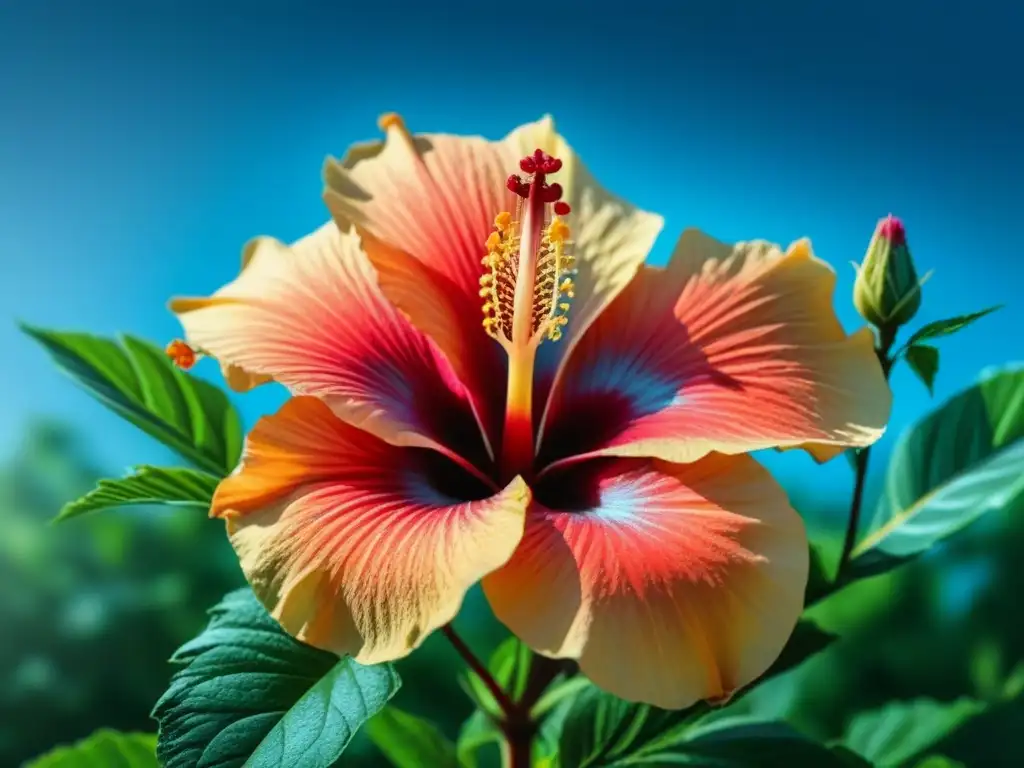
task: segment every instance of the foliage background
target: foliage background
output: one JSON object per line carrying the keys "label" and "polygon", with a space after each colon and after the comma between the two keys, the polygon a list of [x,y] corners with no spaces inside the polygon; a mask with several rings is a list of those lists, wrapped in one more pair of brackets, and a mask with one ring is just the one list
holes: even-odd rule
{"label": "foliage background", "polygon": [[[725,239],[764,237],[785,242],[806,234],[837,269],[839,316],[854,328],[849,260],[860,259],[876,219],[891,211],[904,218],[919,268],[935,268],[920,322],[1005,302],[998,316],[944,342],[937,400],[971,383],[980,367],[1022,357],[1023,306],[1014,293],[1022,274],[1015,223],[1024,200],[1024,104],[1009,97],[1018,87],[1014,30],[1024,21],[1021,7],[984,0],[938,14],[911,0],[843,5],[794,0],[693,4],[631,3],[628,15],[612,4],[563,2],[532,17],[519,8],[399,6],[384,24],[376,7],[298,2],[35,2],[0,2],[0,342],[6,352],[0,374],[0,705],[0,766],[13,765],[52,744],[84,736],[98,726],[148,730],[147,712],[167,681],[166,656],[204,622],[204,611],[240,579],[219,527],[192,513],[136,511],[45,527],[62,503],[130,464],[163,461],[164,451],[74,390],[14,328],[14,319],[109,334],[124,330],[161,341],[178,332],[162,305],[171,293],[206,293],[233,276],[242,242],[260,232],[292,240],[323,222],[318,173],[324,155],[374,135],[376,114],[400,108],[414,129],[499,134],[548,110],[600,179],[620,194],[667,217],[653,259],[664,260],[679,229],[694,223]],[[852,634],[799,672],[773,684],[749,703],[822,737],[838,733],[851,712],[892,697],[994,696],[1022,661],[1024,572],[1014,564],[1024,543],[1024,519],[990,517],[942,550],[892,576],[860,584],[821,609],[825,626]],[[816,529],[836,535],[852,480],[842,459],[819,470],[799,454],[766,457]],[[456,660],[437,639],[405,665],[398,705],[439,719],[450,731],[469,710],[450,673]],[[897,414],[875,460],[868,509],[895,434],[933,405],[903,367],[895,375]],[[501,636],[475,595],[461,622],[481,651]],[[267,390],[240,401],[248,422],[276,406],[281,393]],[[976,752],[993,743],[992,734],[966,734]]]}

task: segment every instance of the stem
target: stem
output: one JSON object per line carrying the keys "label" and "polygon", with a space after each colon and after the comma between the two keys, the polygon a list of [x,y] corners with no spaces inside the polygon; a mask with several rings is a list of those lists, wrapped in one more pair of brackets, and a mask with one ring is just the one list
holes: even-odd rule
{"label": "stem", "polygon": [[527,719],[528,728],[518,729],[511,728],[508,723],[502,725],[505,742],[502,748],[502,762],[503,768],[531,768],[532,762],[532,743],[536,727]]}
{"label": "stem", "polygon": [[502,749],[504,768],[530,768],[532,760],[532,744],[536,731],[536,725],[532,720],[529,713],[533,703],[526,698],[520,703],[515,702],[499,684],[450,624],[441,629],[449,641],[470,668],[484,683],[502,710],[503,718],[499,724],[506,741]]}
{"label": "stem", "polygon": [[855,460],[855,482],[844,542],[840,557],[837,575],[837,580],[847,566],[856,543],[857,533],[859,528],[860,516],[870,454],[870,448],[864,448],[857,452]]}
{"label": "stem", "polygon": [[[839,561],[836,579],[837,583],[841,579],[850,561],[856,542],[871,451],[871,447],[865,447],[857,452],[855,460],[855,482],[844,542]],[[896,334],[896,328],[887,327],[879,329],[879,336],[876,346],[876,353],[881,364],[884,376],[887,382],[896,357],[890,355]]]}
{"label": "stem", "polygon": [[529,676],[521,701],[515,702],[500,685],[449,623],[441,629],[448,640],[474,673],[482,680],[501,708],[503,716],[499,724],[506,742],[502,745],[502,763],[505,768],[532,768],[532,744],[537,732],[537,726],[530,714],[532,708],[549,684],[565,668],[562,662],[534,655]]}
{"label": "stem", "polygon": [[445,626],[441,629],[449,641],[474,673],[481,679],[505,714],[518,708],[516,704],[501,687],[487,669],[485,665],[479,660],[450,624]]}

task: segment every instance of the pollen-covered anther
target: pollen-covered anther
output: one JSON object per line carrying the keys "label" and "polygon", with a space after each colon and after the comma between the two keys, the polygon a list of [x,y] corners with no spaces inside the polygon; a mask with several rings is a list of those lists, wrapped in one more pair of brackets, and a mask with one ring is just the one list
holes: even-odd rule
{"label": "pollen-covered anther", "polygon": [[515,213],[501,212],[494,219],[494,229],[485,242],[487,253],[482,262],[486,272],[481,282],[480,296],[485,300],[485,329],[500,342],[534,346],[544,339],[558,340],[567,321],[565,314],[569,308],[570,291],[563,290],[564,282],[575,274],[570,247],[570,229],[563,219],[572,209],[561,199],[565,191],[560,184],[548,179],[564,166],[561,160],[539,149],[519,160],[519,173],[512,173],[504,186],[517,197]]}
{"label": "pollen-covered anther", "polygon": [[484,315],[483,326],[487,333],[500,341],[506,341],[510,338],[516,262],[518,257],[519,238],[515,232],[512,216],[509,212],[500,212],[494,219],[495,231],[492,231],[485,242],[486,253],[481,262],[486,271],[480,278],[480,296],[484,301],[482,309]]}
{"label": "pollen-covered anther", "polygon": [[170,342],[165,349],[165,353],[170,359],[174,365],[183,370],[189,370],[195,365],[198,356],[195,350],[183,340],[177,339]]}
{"label": "pollen-covered anther", "polygon": [[572,286],[571,276],[575,275],[574,259],[569,251],[571,228],[561,219],[555,216],[545,231],[541,244],[538,277],[535,287],[535,319],[537,327],[549,341],[558,341],[562,335],[562,330],[568,323],[567,313],[571,307],[570,301],[571,297],[561,290],[567,281]]}
{"label": "pollen-covered anther", "polygon": [[548,234],[551,241],[555,243],[564,243],[568,238],[570,234],[570,228],[560,219],[555,218],[551,223],[548,229]]}

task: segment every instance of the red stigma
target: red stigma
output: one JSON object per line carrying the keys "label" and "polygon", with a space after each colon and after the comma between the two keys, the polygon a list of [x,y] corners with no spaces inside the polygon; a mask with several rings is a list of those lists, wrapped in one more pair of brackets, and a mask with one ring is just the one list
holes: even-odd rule
{"label": "red stigma", "polygon": [[507,189],[520,197],[525,199],[529,196],[530,184],[523,181],[517,174],[513,174],[508,177],[506,184]]}
{"label": "red stigma", "polygon": [[547,156],[539,168],[545,173],[554,173],[560,170],[562,166],[562,162],[560,159]]}
{"label": "red stigma", "polygon": [[555,214],[561,216],[566,216],[571,212],[571,208],[569,204],[563,201],[558,201],[554,203],[553,209]]}
{"label": "red stigma", "polygon": [[563,191],[561,185],[557,183],[550,184],[552,185],[543,184],[539,189],[539,195],[543,203],[554,203],[560,199]]}
{"label": "red stigma", "polygon": [[[562,186],[556,183],[546,184],[546,175],[556,173],[561,169],[563,164],[561,160],[550,155],[538,148],[531,155],[527,155],[520,159],[519,167],[522,172],[533,176],[528,180],[524,180],[517,174],[510,175],[506,182],[506,186],[510,191],[523,198],[529,198],[532,189],[536,189],[538,199],[543,203],[555,203],[560,200],[563,193]],[[557,211],[563,209],[568,213],[568,206],[562,203]]]}
{"label": "red stigma", "polygon": [[906,244],[906,234],[904,226],[900,219],[890,214],[879,222],[878,231],[880,236],[888,240],[895,246],[900,246]]}

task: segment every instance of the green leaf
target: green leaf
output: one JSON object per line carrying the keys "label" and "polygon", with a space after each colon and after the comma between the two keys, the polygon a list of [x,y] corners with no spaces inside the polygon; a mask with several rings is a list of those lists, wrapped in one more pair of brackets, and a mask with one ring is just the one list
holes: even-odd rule
{"label": "green leaf", "polygon": [[998,305],[973,313],[954,317],[929,323],[914,333],[905,344],[910,347],[921,341],[953,334],[972,324],[977,320],[1000,309],[1002,305]]}
{"label": "green leaf", "polygon": [[567,700],[575,697],[584,689],[590,687],[591,683],[584,677],[578,675],[560,680],[552,685],[538,700],[531,709],[531,715],[535,718],[541,717]]}
{"label": "green leaf", "polygon": [[347,658],[339,658],[294,640],[269,616],[248,588],[231,592],[211,611],[212,619],[202,633],[177,651],[170,661],[182,667],[172,678],[169,687],[152,712],[159,724],[158,755],[164,768],[193,768],[200,765],[223,768],[278,768],[327,768],[338,758],[357,730],[371,717],[382,710],[401,685],[392,665],[362,666]]}
{"label": "green leaf", "polygon": [[967,768],[964,764],[953,760],[947,757],[939,755],[931,755],[920,761],[915,764],[913,768]]}
{"label": "green leaf", "polygon": [[559,754],[563,768],[583,768],[589,766],[610,766],[628,764],[620,761],[658,750],[660,746],[669,747],[681,741],[687,732],[708,710],[705,704],[678,711],[663,710],[652,706],[624,701],[595,687],[591,687],[581,692],[575,699],[565,718],[559,745]]}
{"label": "green leaf", "polygon": [[241,453],[242,431],[240,419],[222,390],[175,367],[162,350],[149,343],[130,337],[124,337],[121,343],[87,334],[50,331],[23,325],[21,329],[45,348],[60,369],[71,377],[91,395],[116,413],[172,449],[197,467],[220,477],[234,469]]}
{"label": "green leaf", "polygon": [[843,739],[843,744],[879,768],[896,767],[922,755],[960,726],[983,711],[984,705],[980,702],[964,699],[949,703],[945,703],[927,699],[921,699],[910,702],[896,702],[880,709],[859,714],[851,722]]}
{"label": "green leaf", "polygon": [[808,582],[805,591],[805,605],[810,606],[829,594],[832,586],[831,581],[825,567],[824,560],[819,547],[812,544],[810,545]]}
{"label": "green leaf", "polygon": [[457,759],[461,765],[475,768],[479,763],[477,752],[489,744],[500,744],[503,738],[500,728],[493,715],[481,709],[476,709],[461,726],[456,745]]}
{"label": "green leaf", "polygon": [[426,765],[435,768],[457,768],[456,747],[440,731],[435,724],[388,705],[366,724],[366,734],[395,768],[421,768]]}
{"label": "green leaf", "polygon": [[102,479],[97,482],[97,487],[82,497],[65,505],[55,520],[63,521],[86,513],[120,507],[162,504],[208,510],[215,490],[219,482],[218,478],[202,471],[179,468],[166,469],[149,466],[139,466],[132,474],[120,479]]}
{"label": "green leaf", "polygon": [[[512,700],[518,700],[525,690],[529,677],[532,661],[532,652],[515,636],[508,638],[501,643],[488,660],[487,669],[501,688],[508,692]],[[498,714],[500,709],[491,692],[475,672],[467,670],[464,678],[468,688],[467,692],[477,705],[493,714]]]}
{"label": "green leaf", "polygon": [[851,580],[884,572],[912,558],[989,512],[1015,508],[1024,493],[1024,366],[997,370],[928,415],[902,436],[889,463],[886,486],[868,533],[856,548],[845,578]]}
{"label": "green leaf", "polygon": [[927,388],[930,394],[934,395],[934,382],[939,366],[939,352],[936,347],[918,344],[909,347],[904,354],[911,369]]}
{"label": "green leaf", "polygon": [[1024,698],[1011,701],[987,702],[985,711],[969,719],[946,736],[932,748],[927,749],[927,754],[937,753],[958,761],[974,768],[978,766],[1024,766],[1024,742],[1021,738],[1021,725],[1024,721]]}
{"label": "green leaf", "polygon": [[23,768],[85,768],[92,766],[99,768],[160,768],[156,754],[156,734],[132,733],[124,733],[107,729],[101,729],[73,745],[58,747],[28,763]]}
{"label": "green leaf", "polygon": [[[559,675],[539,698],[531,710],[531,715],[540,727],[534,743],[533,758],[538,761],[553,754],[556,749],[562,721],[570,706],[573,696],[590,683],[583,678],[565,678]],[[501,742],[503,738],[498,722],[501,717],[500,709],[490,693],[477,676],[471,672],[466,677],[471,696],[480,708],[467,719],[460,730],[457,746],[458,758],[463,765],[472,766],[477,764],[476,752],[486,745]],[[488,670],[499,685],[517,702],[526,691],[534,661],[533,652],[515,637],[509,637],[499,645],[488,661]]]}
{"label": "green leaf", "polygon": [[580,700],[565,722],[560,748],[561,768],[615,768],[629,766],[698,766],[705,768],[786,768],[806,765],[818,768],[850,768],[854,765],[849,756],[806,738],[783,723],[746,721],[735,719],[722,720],[704,727],[695,727],[684,721],[674,722],[679,714],[656,711],[649,707],[619,701],[610,697],[595,696]]}
{"label": "green leaf", "polygon": [[838,758],[840,766],[844,768],[876,768],[859,755],[840,744],[832,744],[829,748],[834,757]]}
{"label": "green leaf", "polygon": [[761,683],[791,670],[798,666],[811,657],[824,650],[837,640],[838,636],[821,629],[814,621],[801,618],[779,656],[769,669],[756,683]]}
{"label": "green leaf", "polygon": [[[621,765],[617,762],[600,761],[645,755],[653,751],[659,755],[688,739],[688,734],[712,709],[703,701],[683,710],[669,711],[647,705],[625,702],[592,686],[576,696],[566,714],[562,734],[560,753],[564,768],[576,764],[566,759],[566,748],[571,758],[583,761],[580,765]],[[838,637],[823,630],[810,620],[800,620],[777,660],[754,685],[740,692],[736,698],[740,698],[758,685],[791,670],[830,645]]]}
{"label": "green leaf", "polygon": [[[841,746],[831,748],[804,736],[785,723],[748,721],[735,719],[721,721],[692,733],[678,753],[682,759],[668,764],[699,766],[705,768],[792,768],[799,766],[812,766],[816,768],[872,768],[872,766]],[[652,760],[638,764],[655,765]]]}

